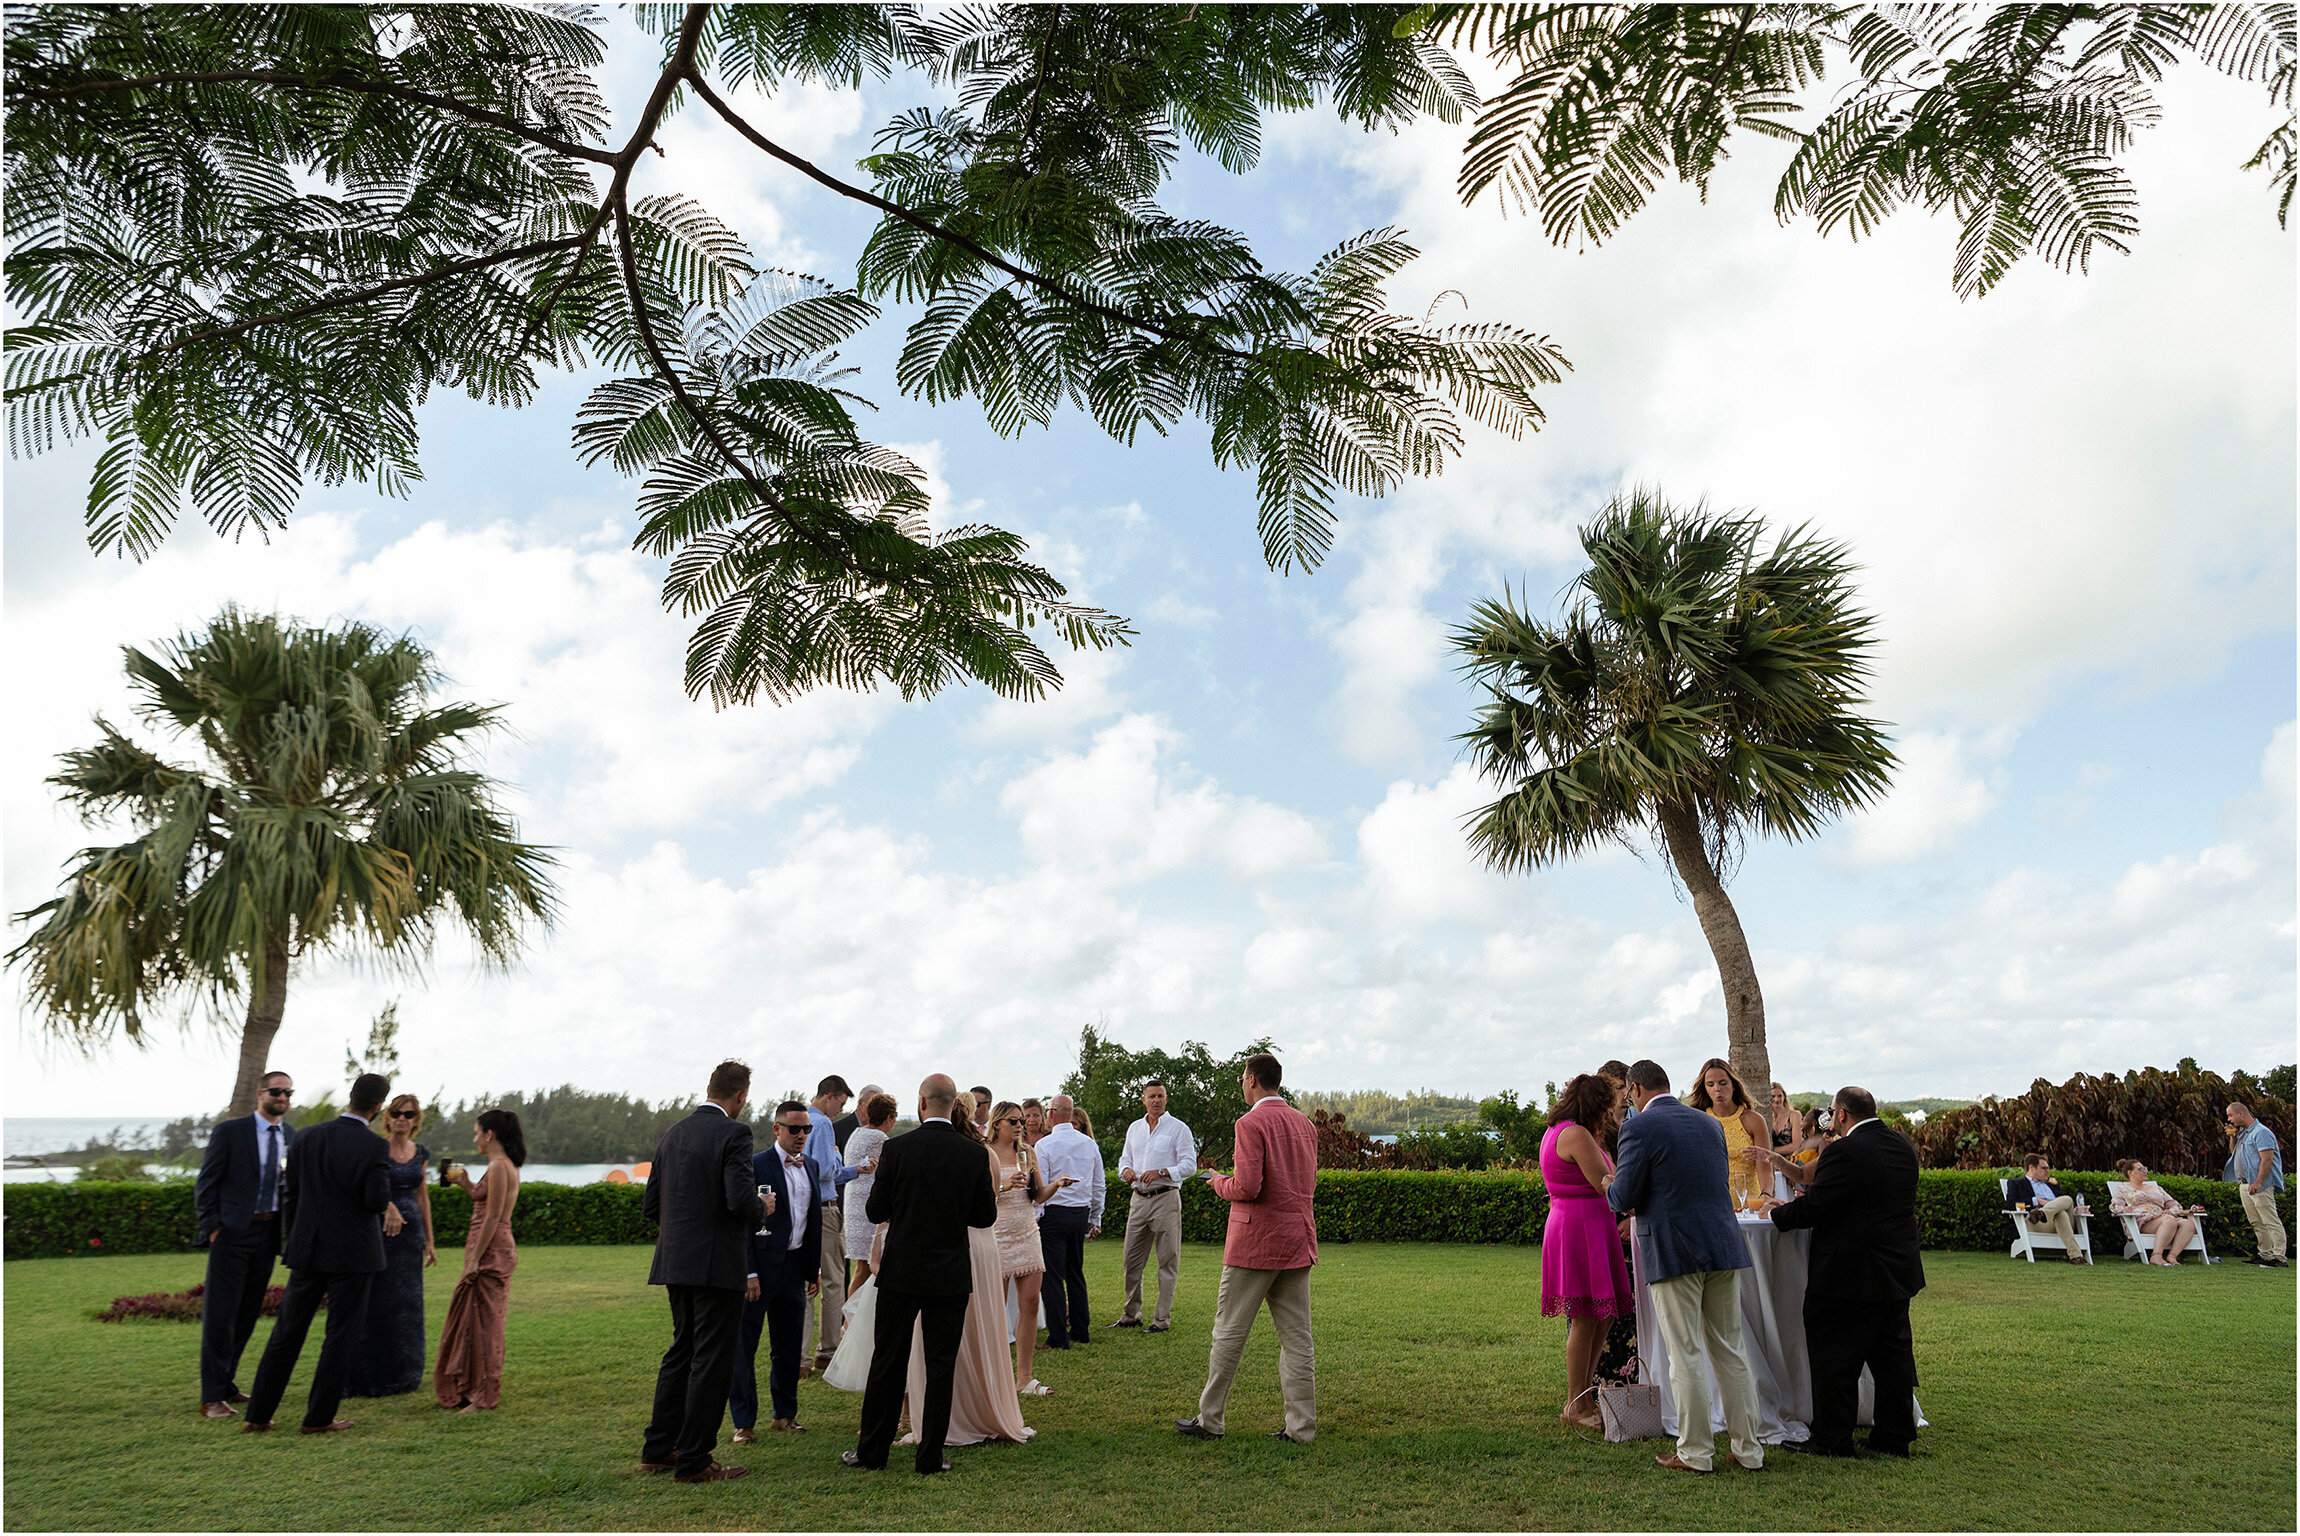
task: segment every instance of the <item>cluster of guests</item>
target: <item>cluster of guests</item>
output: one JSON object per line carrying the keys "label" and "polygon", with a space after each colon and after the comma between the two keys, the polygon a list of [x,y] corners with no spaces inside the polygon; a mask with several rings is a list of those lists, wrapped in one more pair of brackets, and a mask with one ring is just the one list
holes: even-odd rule
{"label": "cluster of guests", "polygon": [[1750,1471],[1763,1468],[1765,1447],[1757,1440],[1757,1395],[1743,1336],[1740,1276],[1752,1263],[1736,1214],[1767,1217],[1779,1231],[1814,1231],[1803,1310],[1815,1405],[1809,1438],[1783,1448],[1828,1456],[1852,1457],[1861,1371],[1874,1376],[1875,1407],[1868,1449],[1905,1457],[1916,1436],[1909,1300],[1924,1284],[1915,1210],[1917,1162],[1914,1146],[1879,1123],[1873,1095],[1850,1085],[1837,1094],[1815,1155],[1800,1165],[1784,1137],[1810,1141],[1787,1123],[1785,1093],[1762,1115],[1727,1062],[1711,1059],[1681,1102],[1657,1062],[1613,1063],[1568,1082],[1554,1106],[1538,1155],[1551,1202],[1542,1245],[1542,1311],[1568,1318],[1568,1382],[1561,1417],[1570,1424],[1602,1428],[1594,1403],[1608,1331],[1637,1310],[1632,1270],[1645,1282],[1666,1347],[1672,1396],[1680,1411],[1677,1448],[1654,1459],[1669,1470],[1706,1475],[1714,1468],[1710,1365],[1724,1406],[1731,1460]]}
{"label": "cluster of guests", "polygon": [[[353,1081],[346,1110],[327,1124],[296,1129],[286,1123],[295,1088],[289,1073],[272,1071],[260,1079],[255,1112],[214,1126],[194,1188],[195,1226],[208,1253],[202,1313],[200,1414],[230,1420],[245,1408],[244,1431],[267,1432],[323,1301],[329,1315],[300,1429],[310,1435],[349,1428],[338,1412],[344,1396],[381,1397],[418,1390],[426,1366],[423,1270],[438,1261],[426,1171],[432,1155],[419,1141],[423,1108],[413,1094],[391,1097],[389,1080],[371,1072]],[[441,1406],[465,1413],[493,1409],[500,1403],[509,1280],[518,1262],[511,1227],[526,1146],[517,1114],[493,1108],[476,1117],[472,1141],[485,1166],[479,1179],[442,1163],[442,1180],[469,1190],[473,1214],[432,1377]],[[277,1261],[284,1257],[291,1276],[249,1393],[236,1380]]]}

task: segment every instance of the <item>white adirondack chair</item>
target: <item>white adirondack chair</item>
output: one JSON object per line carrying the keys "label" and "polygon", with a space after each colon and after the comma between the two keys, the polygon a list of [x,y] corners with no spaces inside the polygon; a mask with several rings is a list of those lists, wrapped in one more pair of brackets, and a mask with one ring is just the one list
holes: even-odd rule
{"label": "white adirondack chair", "polygon": [[[2127,1260],[2143,1259],[2155,1249],[2157,1237],[2141,1232],[2139,1225],[2140,1217],[2120,1214],[2119,1219],[2125,1239],[2122,1257]],[[2195,1252],[2202,1255],[2202,1263],[2209,1265],[2221,1262],[2210,1255],[2205,1241],[2202,1221],[2198,1220],[2196,1230],[2181,1253]]]}
{"label": "white adirondack chair", "polygon": [[[2032,1226],[2028,1212],[2014,1209],[2009,1189],[2011,1179],[2000,1179],[2000,1195],[2005,1201],[2004,1214],[2012,1221],[2014,1236],[2007,1256],[2024,1257],[2033,1265],[2037,1252],[2065,1252],[2065,1246],[2058,1233],[2049,1226]],[[2073,1228],[2080,1251],[2088,1261],[2093,1257],[2093,1250],[2089,1232],[2089,1212],[2079,1209],[2071,1212]]]}

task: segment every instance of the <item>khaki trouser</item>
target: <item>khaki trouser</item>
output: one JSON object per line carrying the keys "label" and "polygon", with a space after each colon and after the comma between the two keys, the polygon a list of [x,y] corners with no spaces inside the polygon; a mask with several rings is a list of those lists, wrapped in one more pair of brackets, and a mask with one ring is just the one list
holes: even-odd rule
{"label": "khaki trouser", "polygon": [[2275,1191],[2264,1185],[2257,1193],[2240,1184],[2239,1193],[2243,1208],[2255,1231],[2259,1257],[2266,1259],[2281,1259],[2287,1257],[2287,1235],[2278,1211]]}
{"label": "khaki trouser", "polygon": [[1758,1411],[1755,1387],[1746,1356],[1739,1293],[1741,1270],[1693,1273],[1655,1282],[1650,1287],[1653,1306],[1668,1350],[1671,1391],[1680,1423],[1677,1454],[1687,1465],[1706,1471],[1713,1465],[1714,1433],[1710,1418],[1711,1382],[1702,1357],[1704,1343],[1724,1403],[1731,1455],[1745,1469],[1763,1466],[1763,1448],[1756,1436]]}
{"label": "khaki trouser", "polygon": [[2083,1255],[2075,1234],[2073,1213],[2075,1205],[2074,1196],[2060,1196],[2034,1207],[2029,1214],[2031,1225],[2048,1224],[2062,1242],[2069,1260],[2074,1261]]}
{"label": "khaki trouser", "polygon": [[819,1365],[836,1351],[842,1334],[846,1268],[843,1219],[838,1202],[826,1202],[822,1210],[822,1236],[819,1295],[807,1307],[804,1339],[801,1349],[802,1365],[810,1357]]}
{"label": "khaki trouser", "polygon": [[1131,1199],[1123,1252],[1125,1300],[1121,1315],[1122,1320],[1140,1319],[1143,1272],[1154,1248],[1157,1260],[1158,1293],[1153,1322],[1161,1328],[1169,1324],[1178,1275],[1181,1240],[1181,1203],[1179,1189],[1135,1193]]}
{"label": "khaki trouser", "polygon": [[1270,1270],[1225,1266],[1220,1279],[1210,1355],[1209,1377],[1201,1397],[1197,1422],[1214,1434],[1225,1433],[1225,1408],[1238,1362],[1260,1307],[1266,1299],[1279,1346],[1279,1370],[1287,1435],[1304,1444],[1314,1439],[1316,1416],[1314,1358],[1309,1291],[1310,1267]]}

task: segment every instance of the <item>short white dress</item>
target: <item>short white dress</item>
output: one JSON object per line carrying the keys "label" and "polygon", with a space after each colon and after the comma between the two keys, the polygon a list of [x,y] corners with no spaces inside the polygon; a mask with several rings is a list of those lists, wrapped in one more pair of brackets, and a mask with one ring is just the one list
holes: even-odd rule
{"label": "short white dress", "polygon": [[[857,1176],[844,1187],[844,1255],[851,1261],[868,1261],[875,1228],[864,1213],[869,1194],[875,1182],[875,1170]],[[885,1131],[859,1126],[850,1134],[844,1157],[845,1163],[851,1167],[876,1157],[889,1139]]]}

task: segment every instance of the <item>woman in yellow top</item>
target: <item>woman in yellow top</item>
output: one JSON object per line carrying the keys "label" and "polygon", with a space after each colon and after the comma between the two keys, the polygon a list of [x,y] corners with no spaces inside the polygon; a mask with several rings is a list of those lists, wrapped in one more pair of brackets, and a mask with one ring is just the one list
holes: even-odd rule
{"label": "woman in yellow top", "polygon": [[1754,1210],[1771,1192],[1771,1135],[1765,1119],[1754,1107],[1743,1085],[1724,1060],[1712,1058],[1701,1067],[1699,1084],[1685,1102],[1718,1120],[1726,1138],[1730,1175],[1730,1185],[1737,1208]]}

